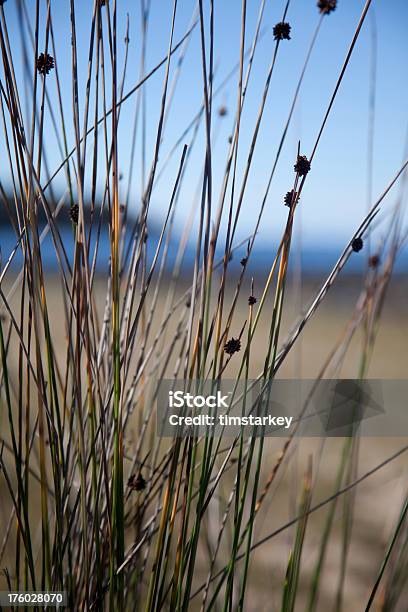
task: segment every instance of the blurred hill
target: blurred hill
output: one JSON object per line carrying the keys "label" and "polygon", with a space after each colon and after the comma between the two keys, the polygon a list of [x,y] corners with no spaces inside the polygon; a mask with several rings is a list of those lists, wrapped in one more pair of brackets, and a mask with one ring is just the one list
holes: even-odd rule
{"label": "blurred hill", "polygon": [[[300,250],[294,239],[291,250],[290,267],[308,275],[312,275],[328,273],[335,264],[345,245],[333,243],[314,246],[303,244]],[[11,195],[6,193],[0,183],[0,220],[1,236],[0,240],[1,262],[5,262],[16,245],[18,227],[14,201]],[[110,213],[106,205],[101,215],[100,204],[91,211],[91,202],[86,202],[85,207],[85,222],[88,229],[93,215],[93,238],[91,238],[91,251],[95,244],[95,240],[99,223],[101,227],[99,238],[97,271],[105,270],[110,258],[109,229]],[[248,274],[263,272],[269,270],[278,245],[264,240],[260,235],[255,244],[248,266]],[[57,225],[69,257],[74,245],[70,208],[67,202],[58,214]],[[148,232],[148,261],[151,262],[157,247],[161,231],[161,223],[153,218],[149,221]],[[360,253],[352,255],[344,270],[345,274],[358,274],[364,271],[367,263],[367,253],[364,248]],[[179,232],[174,227],[167,254],[166,270],[170,272],[176,260],[181,238]],[[52,269],[57,269],[58,263],[50,234],[43,242],[43,264]],[[192,232],[184,254],[183,263],[184,270],[191,270],[194,264],[196,249],[196,234]],[[241,270],[241,259],[245,257],[247,246],[244,244],[235,250],[229,268],[231,274],[238,275]],[[401,251],[396,263],[395,273],[406,273],[408,269],[408,252],[406,248]],[[137,222],[136,216],[129,211],[127,219],[128,235],[129,240]],[[42,204],[38,208],[40,231],[46,226],[46,217]],[[215,261],[222,261],[224,240],[220,240]],[[22,265],[22,257],[19,252],[14,258],[12,269]],[[55,210],[57,199],[48,201],[51,210]]]}

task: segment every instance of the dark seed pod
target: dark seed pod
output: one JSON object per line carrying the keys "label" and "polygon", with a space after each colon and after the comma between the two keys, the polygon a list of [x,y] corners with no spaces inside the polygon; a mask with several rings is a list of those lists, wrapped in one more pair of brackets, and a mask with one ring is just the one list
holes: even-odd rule
{"label": "dark seed pod", "polygon": [[70,206],[69,214],[71,221],[76,225],[78,224],[79,216],[79,207],[77,204]]}
{"label": "dark seed pod", "polygon": [[274,26],[273,31],[274,38],[276,41],[279,40],[284,40],[282,39],[290,40],[290,33],[291,27],[289,23],[285,22],[279,22]]}
{"label": "dark seed pod", "polygon": [[311,168],[311,165],[309,161],[306,156],[302,155],[298,155],[296,165],[295,163],[294,168],[295,172],[299,174],[299,176],[303,176],[307,175]]}
{"label": "dark seed pod", "polygon": [[379,255],[375,254],[376,255],[372,255],[369,259],[369,266],[374,269],[375,269],[379,266],[380,262],[380,258]]}
{"label": "dark seed pod", "polygon": [[246,264],[248,260],[247,257],[245,257],[241,259],[240,263],[243,268]]}
{"label": "dark seed pod", "polygon": [[36,61],[36,66],[39,73],[44,75],[49,74],[49,72],[53,69],[55,65],[53,57],[47,53],[48,54],[41,53],[38,57]]}
{"label": "dark seed pod", "polygon": [[319,0],[317,3],[318,8],[321,14],[327,14],[327,15],[334,11],[335,11],[337,4],[337,0]]}
{"label": "dark seed pod", "polygon": [[351,247],[352,245],[352,250],[357,253],[361,251],[363,247],[363,241],[361,237],[356,237],[352,242]]}
{"label": "dark seed pod", "polygon": [[143,491],[146,487],[146,481],[143,477],[141,473],[140,473],[136,476],[135,474],[131,475],[129,479],[128,480],[128,486],[131,490],[138,491]]}
{"label": "dark seed pod", "polygon": [[249,296],[248,300],[248,304],[251,306],[255,304],[256,304],[257,300],[252,294],[251,296]]}
{"label": "dark seed pod", "polygon": [[229,355],[233,355],[235,353],[240,351],[241,347],[241,343],[239,339],[232,338],[225,344],[224,349],[225,353]]}
{"label": "dark seed pod", "polygon": [[292,190],[287,192],[284,198],[284,202],[286,206],[290,207],[293,204],[291,203],[296,201],[297,193],[292,188]]}

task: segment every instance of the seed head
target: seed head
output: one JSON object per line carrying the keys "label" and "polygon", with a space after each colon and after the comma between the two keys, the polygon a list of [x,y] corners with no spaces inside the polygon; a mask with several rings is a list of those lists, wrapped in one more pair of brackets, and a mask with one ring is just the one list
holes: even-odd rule
{"label": "seed head", "polygon": [[287,192],[284,198],[284,204],[289,207],[291,207],[292,203],[296,201],[297,193],[292,188],[292,190]]}
{"label": "seed head", "polygon": [[335,10],[337,5],[337,0],[318,0],[317,5],[321,14],[329,14]]}
{"label": "seed head", "polygon": [[38,57],[36,61],[36,66],[39,73],[44,75],[49,74],[49,72],[53,69],[55,65],[53,57],[47,53],[48,54],[41,53]]}
{"label": "seed head", "polygon": [[363,241],[361,237],[356,237],[352,242],[351,247],[352,245],[352,250],[357,253],[361,251],[363,247]]}
{"label": "seed head", "polygon": [[290,40],[290,33],[291,27],[289,23],[285,22],[279,22],[274,26],[273,31],[274,38],[276,41],[286,39],[286,40]]}
{"label": "seed head", "polygon": [[218,113],[220,117],[225,117],[228,113],[227,107],[223,105],[218,109]]}
{"label": "seed head", "polygon": [[253,295],[250,295],[248,299],[248,304],[251,306],[255,304],[256,304],[257,300]]}
{"label": "seed head", "polygon": [[306,156],[302,155],[298,155],[296,165],[295,163],[294,168],[295,172],[299,174],[299,176],[306,176],[310,170],[311,169],[311,165],[309,161]]}
{"label": "seed head", "polygon": [[241,345],[241,343],[239,339],[234,339],[236,338],[231,337],[231,339],[227,341],[227,342],[224,347],[224,352],[231,356],[235,353],[240,351]]}
{"label": "seed head", "polygon": [[128,480],[128,487],[132,490],[137,491],[141,491],[145,489],[146,487],[146,482],[141,473],[139,472],[140,473],[136,476],[135,474],[131,475],[129,479]]}
{"label": "seed head", "polygon": [[379,255],[375,254],[369,258],[369,267],[375,269],[379,266],[380,262],[380,258]]}
{"label": "seed head", "polygon": [[78,224],[79,216],[79,206],[76,204],[75,204],[70,207],[69,214],[71,221],[76,225]]}
{"label": "seed head", "polygon": [[241,259],[240,263],[243,268],[246,264],[248,260],[247,257],[245,257]]}

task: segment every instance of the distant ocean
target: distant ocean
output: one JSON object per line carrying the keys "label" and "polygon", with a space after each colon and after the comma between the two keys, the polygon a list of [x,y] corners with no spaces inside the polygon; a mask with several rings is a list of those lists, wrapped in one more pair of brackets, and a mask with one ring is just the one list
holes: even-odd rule
{"label": "distant ocean", "polygon": [[[290,266],[300,266],[303,274],[311,275],[329,272],[336,262],[344,247],[340,245],[328,245],[311,248],[305,245],[300,255],[297,251],[292,252]],[[270,269],[278,245],[271,243],[270,245],[260,242],[255,247],[248,263],[248,273],[261,272]],[[3,225],[0,228],[0,238],[1,270],[5,266],[17,242],[14,232]],[[52,271],[58,271],[58,262],[50,232],[41,244],[42,259],[45,269]],[[96,269],[99,274],[107,273],[109,266],[110,250],[108,237],[106,230],[101,235],[98,252]],[[363,271],[367,263],[366,253],[364,249],[359,253],[353,254],[344,268],[344,273],[358,274]],[[72,264],[74,244],[74,237],[70,225],[64,225],[59,231],[68,261]],[[402,275],[408,271],[408,248],[399,253],[394,271]],[[247,255],[245,245],[235,251],[230,266],[231,272],[239,272],[241,259]],[[174,239],[169,248],[166,268],[169,272],[174,265],[179,243]],[[183,262],[183,269],[190,269],[194,263],[195,247],[190,245],[186,250]],[[10,266],[10,272],[17,272],[21,267],[23,258],[20,246],[16,253]],[[149,238],[148,247],[148,259],[152,260],[157,244],[157,235]],[[92,254],[95,247],[95,231],[91,243]],[[221,249],[217,260],[223,255]]]}

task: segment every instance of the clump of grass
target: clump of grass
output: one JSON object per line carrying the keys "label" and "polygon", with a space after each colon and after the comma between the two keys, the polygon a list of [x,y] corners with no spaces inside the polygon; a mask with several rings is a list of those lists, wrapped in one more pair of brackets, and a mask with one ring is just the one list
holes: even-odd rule
{"label": "clump of grass", "polygon": [[[20,2],[15,9],[25,66],[23,76],[18,69],[19,43],[10,34],[8,7],[0,0],[0,38],[2,61],[0,92],[4,161],[11,187],[10,198],[1,184],[1,197],[17,244],[1,268],[0,400],[5,412],[0,461],[0,481],[9,501],[0,550],[5,588],[16,590],[66,590],[70,610],[194,610],[201,596],[201,609],[248,609],[255,551],[283,531],[294,527],[290,556],[278,595],[283,611],[295,611],[305,581],[303,561],[310,515],[328,505],[328,512],[307,598],[310,611],[316,609],[338,500],[346,500],[339,580],[334,600],[341,610],[356,486],[407,450],[407,446],[365,474],[358,477],[358,444],[353,437],[345,441],[331,495],[312,505],[317,470],[307,469],[296,517],[257,540],[257,528],[268,501],[273,509],[276,482],[291,459],[297,425],[271,465],[264,436],[174,438],[170,443],[155,433],[155,404],[161,379],[181,378],[186,390],[197,390],[210,378],[215,390],[226,377],[244,381],[245,398],[253,377],[252,361],[261,325],[266,324],[267,345],[254,406],[261,414],[271,394],[273,380],[301,334],[353,254],[360,251],[382,203],[408,165],[406,160],[356,229],[325,282],[285,339],[281,340],[292,240],[301,196],[371,3],[365,4],[309,154],[299,142],[284,203],[289,210],[263,286],[252,278],[248,295],[246,282],[254,255],[254,245],[302,85],[323,21],[336,7],[336,2],[317,2],[316,23],[268,177],[256,219],[244,243],[237,244],[236,235],[268,99],[283,44],[290,44],[296,29],[288,20],[290,0],[284,3],[279,21],[265,32],[273,44],[256,116],[242,118],[263,31],[265,2],[261,0],[254,34],[248,35],[247,1],[242,0],[237,65],[216,88],[215,32],[216,4],[199,0],[186,32],[177,39],[178,1],[172,3],[166,55],[148,72],[146,68],[151,1],[141,0],[141,44],[138,82],[128,90],[127,83],[135,75],[129,51],[131,27],[128,20],[124,42],[118,32],[121,2],[94,0],[90,14],[72,0],[66,18],[71,40],[61,41],[55,36],[56,12],[51,2]],[[366,377],[383,306],[397,255],[405,241],[401,223],[402,196],[391,216],[387,244],[370,257],[361,294],[345,330],[318,375],[318,380],[340,366],[354,333],[362,329],[364,339],[358,378]],[[402,535],[407,509],[405,501],[366,606],[369,610],[384,577],[384,600],[396,607],[407,567],[407,544]],[[173,112],[175,93],[190,41],[195,38],[201,52],[193,84],[204,100],[188,125]],[[173,262],[170,257],[183,187],[197,148],[203,162],[197,193]],[[215,182],[216,119],[233,122],[220,190]],[[161,175],[174,163],[176,169],[169,184],[167,210],[155,236],[154,197]],[[149,112],[148,88],[153,78],[162,78],[158,117]],[[186,273],[183,263],[195,213],[198,217],[193,265]],[[215,104],[233,76],[237,76],[236,105]],[[132,125],[131,151],[123,152],[121,128]],[[65,209],[71,222],[72,253],[60,220]],[[54,253],[58,273],[52,278],[45,261],[48,250]],[[88,16],[86,49],[77,29],[84,15]],[[67,98],[62,67],[69,62],[71,100]],[[182,136],[170,143],[168,122],[175,121]],[[125,155],[129,155],[129,173],[122,188],[121,169]],[[233,255],[240,256],[246,245],[237,277],[233,269]],[[132,186],[141,184],[141,198],[134,202]],[[243,153],[242,130],[249,136],[249,149]],[[239,304],[244,299],[247,315],[240,321]],[[51,283],[58,288],[58,307],[54,304]],[[16,274],[12,263],[20,254],[22,263]],[[103,240],[109,243],[109,257],[103,256]],[[86,59],[85,80],[79,67]],[[58,198],[58,179],[65,189]],[[51,133],[55,149],[47,149]]]}

